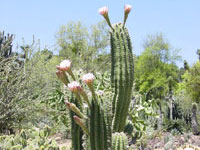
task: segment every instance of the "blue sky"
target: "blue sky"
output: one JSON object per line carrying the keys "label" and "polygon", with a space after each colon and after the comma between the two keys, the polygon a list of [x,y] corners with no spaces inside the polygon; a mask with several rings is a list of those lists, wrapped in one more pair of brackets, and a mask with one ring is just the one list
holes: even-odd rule
{"label": "blue sky", "polygon": [[[142,45],[145,38],[148,34],[153,34],[162,32],[174,48],[181,49],[180,56],[181,54],[183,60],[187,60],[190,65],[197,61],[196,49],[200,47],[200,0],[0,0],[1,9],[0,18],[0,31],[5,30],[6,34],[8,32],[16,35],[15,42],[18,43],[22,43],[22,38],[24,37],[26,43],[30,43],[32,39],[32,35],[35,35],[36,39],[40,39],[43,48],[46,44],[49,47],[53,46],[56,42],[55,35],[61,25],[67,24],[70,21],[80,21],[88,27],[91,25],[103,20],[102,16],[98,15],[98,8],[106,5],[109,9],[109,14],[112,23],[118,22],[123,20],[123,12],[124,4],[131,4],[133,7],[132,11],[127,22],[127,26],[129,29],[134,47],[134,53],[138,55],[143,51]],[[180,61],[179,66],[182,64]]]}

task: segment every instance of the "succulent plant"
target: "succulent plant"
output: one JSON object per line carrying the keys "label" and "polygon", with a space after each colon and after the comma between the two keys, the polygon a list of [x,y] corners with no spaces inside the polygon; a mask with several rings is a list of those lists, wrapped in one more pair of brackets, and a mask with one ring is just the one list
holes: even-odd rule
{"label": "succulent plant", "polygon": [[[80,79],[75,76],[71,68],[71,61],[65,60],[57,67],[58,71],[56,73],[58,77],[69,89],[72,93],[71,97],[66,103],[67,108],[70,110],[71,117],[72,149],[75,150],[83,150],[81,149],[90,150],[125,150],[128,144],[126,134],[122,132],[124,131],[127,119],[129,107],[132,95],[134,71],[133,61],[132,46],[128,31],[125,25],[128,15],[131,10],[131,6],[126,4],[124,11],[124,22],[112,25],[109,18],[108,13],[108,8],[104,7],[99,9],[99,13],[104,17],[110,28],[111,59],[111,82],[112,94],[105,96],[105,92],[102,95],[98,92],[96,92],[95,80],[95,76],[91,73],[86,74],[82,77],[82,81],[83,82],[79,83]],[[91,96],[89,96],[87,91],[91,92]],[[85,84],[89,88],[85,89]]]}

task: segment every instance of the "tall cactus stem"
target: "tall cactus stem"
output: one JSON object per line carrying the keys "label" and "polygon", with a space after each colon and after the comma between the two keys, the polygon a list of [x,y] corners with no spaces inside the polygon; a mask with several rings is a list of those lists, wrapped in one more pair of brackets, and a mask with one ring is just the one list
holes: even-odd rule
{"label": "tall cactus stem", "polygon": [[114,25],[113,26],[113,30],[110,31],[111,40],[111,84],[114,90],[113,105],[113,111],[114,115],[113,122],[113,131],[120,132],[124,130],[125,125],[128,111],[131,99],[131,96],[133,84],[133,62],[132,47],[130,39],[127,28],[123,27],[123,23],[119,23]]}
{"label": "tall cactus stem", "polygon": [[[82,147],[83,140],[82,142],[83,131],[82,131],[80,126],[75,122],[73,116],[76,114],[72,111],[70,111],[71,124],[71,128],[72,142],[72,146],[73,150],[83,150],[83,145]],[[70,102],[76,104],[79,108],[79,105],[77,99],[74,98],[73,93],[70,100]]]}

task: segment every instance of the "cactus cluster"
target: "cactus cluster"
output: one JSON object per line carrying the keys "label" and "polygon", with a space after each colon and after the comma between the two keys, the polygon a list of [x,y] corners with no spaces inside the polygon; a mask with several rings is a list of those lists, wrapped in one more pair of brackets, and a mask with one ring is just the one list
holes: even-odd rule
{"label": "cactus cluster", "polygon": [[[69,89],[73,93],[66,103],[67,108],[70,110],[71,122],[72,144],[72,150],[83,150],[81,149],[89,150],[125,150],[128,144],[126,135],[127,134],[123,133],[127,119],[129,107],[132,95],[132,93],[134,70],[133,63],[132,46],[128,31],[125,25],[128,15],[131,9],[131,5],[126,5],[124,11],[124,22],[112,25],[109,18],[108,13],[108,8],[106,7],[99,9],[99,13],[104,17],[110,27],[111,60],[111,78],[112,96],[102,97],[98,95],[95,91],[94,81],[95,77],[92,73],[88,73],[82,77],[82,81],[74,75],[71,66],[71,61],[65,60],[57,67],[57,71],[56,73],[58,77]],[[91,96],[87,95],[91,92]],[[110,105],[112,105],[112,107],[110,110]]]}
{"label": "cactus cluster", "polygon": [[59,146],[57,144],[55,140],[53,140],[49,139],[50,132],[51,132],[49,127],[45,127],[44,129],[40,130],[37,128],[26,130],[21,130],[20,133],[19,133],[15,135],[6,135],[0,136],[0,150],[59,150]]}

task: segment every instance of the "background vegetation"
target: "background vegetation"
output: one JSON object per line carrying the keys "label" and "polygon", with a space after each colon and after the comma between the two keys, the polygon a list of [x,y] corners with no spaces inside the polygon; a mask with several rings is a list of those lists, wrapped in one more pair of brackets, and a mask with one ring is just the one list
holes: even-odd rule
{"label": "background vegetation", "polygon": [[[56,52],[49,49],[40,49],[40,45],[33,39],[33,43],[25,45],[21,45],[20,50],[17,51],[13,46],[14,35],[6,35],[2,30],[0,33],[0,135],[4,135],[0,139],[0,143],[4,143],[14,136],[13,135],[20,136],[27,131],[35,128],[42,129],[48,127],[52,132],[38,137],[44,141],[48,140],[47,136],[52,135],[61,131],[65,133],[64,138],[70,138],[70,130],[69,113],[66,108],[65,102],[69,95],[64,85],[57,79],[55,74],[57,65],[64,59],[70,59],[73,64],[73,68],[77,76],[84,72],[92,72],[102,77],[105,83],[108,82],[110,70],[110,64],[109,41],[108,37],[109,32],[105,22],[101,22],[88,29],[80,22],[71,22],[64,26],[61,26],[59,30],[56,34]],[[199,58],[196,63],[190,66],[184,60],[183,67],[179,68],[175,63],[182,58],[178,55],[179,49],[174,49],[161,33],[153,35],[148,35],[144,43],[144,49],[140,56],[134,56],[135,70],[134,95],[129,113],[129,120],[125,130],[130,137],[129,144],[143,143],[160,132],[169,132],[174,135],[178,135],[191,132],[196,135],[200,134],[199,124],[200,114],[198,108],[200,104],[200,50],[196,50]],[[11,144],[10,147],[20,144],[25,148],[25,143],[15,142],[18,144]],[[30,143],[37,143],[38,141],[32,139]],[[39,144],[40,147],[46,144]],[[6,138],[5,135],[11,135]],[[56,150],[56,144],[53,144]]]}

